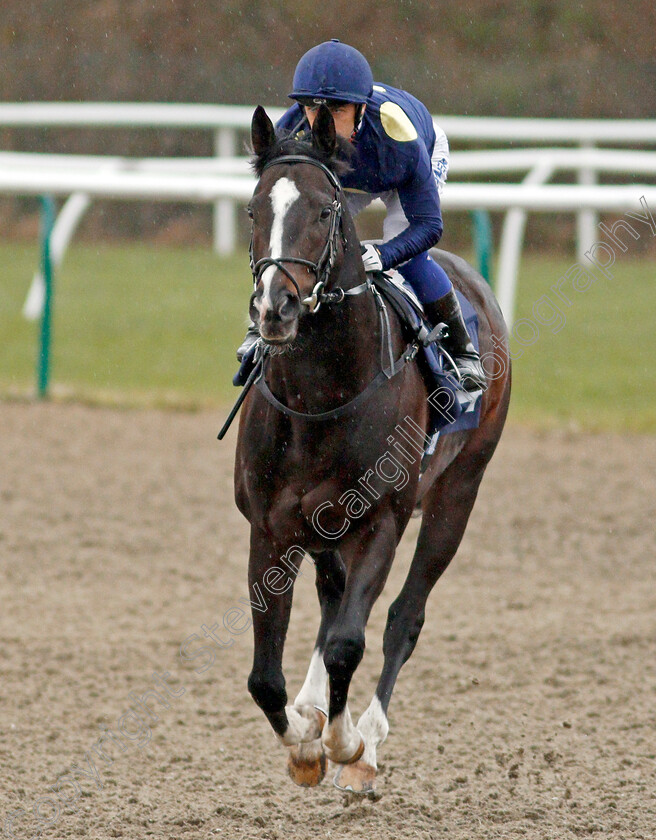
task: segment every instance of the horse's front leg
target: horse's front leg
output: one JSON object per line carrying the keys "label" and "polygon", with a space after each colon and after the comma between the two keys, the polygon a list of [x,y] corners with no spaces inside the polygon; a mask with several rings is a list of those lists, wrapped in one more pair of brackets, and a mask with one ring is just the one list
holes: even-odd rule
{"label": "horse's front leg", "polygon": [[325,718],[323,714],[310,705],[287,707],[287,695],[282,667],[283,650],[291,611],[293,585],[303,556],[301,551],[289,552],[289,546],[276,545],[266,533],[253,528],[251,532],[251,543],[249,563],[249,591],[251,602],[254,638],[254,660],[247,686],[255,701],[263,711],[281,742],[287,746],[320,738]]}
{"label": "horse's front leg", "polygon": [[[338,551],[324,551],[313,555],[316,569],[316,584],[321,610],[321,620],[314,649],[305,681],[294,702],[295,707],[312,707],[324,710],[326,706],[326,695],[328,676],[323,659],[327,635],[333,624],[341,603],[345,582],[345,571],[343,563]],[[326,768],[326,758],[320,737],[312,741],[303,743],[291,747],[288,762],[288,773],[295,783],[302,786],[315,786],[324,779]]]}
{"label": "horse's front leg", "polygon": [[339,611],[328,634],[324,656],[324,662],[328,672],[330,693],[328,722],[323,730],[322,739],[328,758],[337,763],[347,764],[358,761],[365,747],[363,737],[353,723],[347,703],[349,686],[353,675],[363,656],[365,645],[365,628],[372,606],[382,590],[393,559],[396,543],[396,523],[390,513],[378,521],[375,531],[369,528],[360,530],[346,537],[340,548],[347,565],[346,585]]}

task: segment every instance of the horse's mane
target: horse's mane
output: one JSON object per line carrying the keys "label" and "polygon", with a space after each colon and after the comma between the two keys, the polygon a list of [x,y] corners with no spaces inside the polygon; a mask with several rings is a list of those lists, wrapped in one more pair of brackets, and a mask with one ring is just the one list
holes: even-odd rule
{"label": "horse's mane", "polygon": [[260,177],[266,165],[280,157],[288,155],[302,155],[318,160],[333,172],[338,178],[351,169],[350,160],[354,154],[354,147],[349,141],[338,136],[336,150],[333,155],[326,155],[311,143],[311,134],[307,133],[308,140],[300,139],[296,136],[292,136],[289,132],[278,132],[275,143],[263,153],[252,157],[250,163],[256,175]]}

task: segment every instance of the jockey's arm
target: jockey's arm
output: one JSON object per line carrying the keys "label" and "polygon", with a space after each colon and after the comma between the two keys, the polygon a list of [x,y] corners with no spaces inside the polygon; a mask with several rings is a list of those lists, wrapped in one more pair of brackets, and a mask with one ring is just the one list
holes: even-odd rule
{"label": "jockey's arm", "polygon": [[397,189],[399,198],[408,226],[401,233],[379,246],[383,270],[394,267],[435,246],[441,237],[443,228],[438,189],[427,150],[421,143],[417,143],[415,160],[409,176]]}

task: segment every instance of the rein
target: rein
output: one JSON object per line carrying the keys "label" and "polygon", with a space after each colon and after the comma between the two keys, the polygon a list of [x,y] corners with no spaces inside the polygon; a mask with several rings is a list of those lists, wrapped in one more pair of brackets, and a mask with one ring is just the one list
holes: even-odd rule
{"label": "rein", "polygon": [[353,411],[385,383],[395,376],[410,362],[414,359],[419,347],[418,343],[410,343],[405,349],[399,358],[391,364],[390,368],[381,370],[365,389],[348,402],[328,411],[314,413],[300,412],[290,408],[279,401],[271,391],[264,377],[265,367],[263,358],[262,360],[260,376],[255,380],[255,385],[268,402],[283,414],[308,421],[322,421],[335,420]]}

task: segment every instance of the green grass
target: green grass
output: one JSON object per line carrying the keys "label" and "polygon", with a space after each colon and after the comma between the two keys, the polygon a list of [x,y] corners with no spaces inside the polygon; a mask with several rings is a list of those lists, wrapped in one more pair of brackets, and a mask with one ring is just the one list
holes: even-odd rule
{"label": "green grass", "polygon": [[[539,336],[531,346],[523,348],[516,338],[511,337],[511,353],[514,358],[512,416],[521,421],[539,425],[564,426],[594,430],[624,430],[653,433],[656,429],[656,334],[654,330],[654,316],[656,312],[656,291],[654,264],[647,260],[619,259],[611,269],[613,279],[603,277],[594,281],[586,291],[576,292],[568,281],[561,289],[571,305],[562,302],[553,288],[575,261],[528,257],[522,263],[517,319],[528,318],[539,327]],[[562,316],[551,328],[537,323],[533,310],[535,303],[545,294],[553,304],[559,303]],[[519,327],[519,336],[531,336],[530,326]],[[562,319],[564,323],[559,331],[554,330]]]}
{"label": "green grass", "polygon": [[[131,245],[111,246],[76,246],[69,252],[55,279],[52,369],[52,393],[93,400],[183,405],[226,403],[236,395],[230,379],[235,366],[234,350],[243,338],[251,285],[247,255],[221,259],[208,250]],[[0,393],[34,390],[38,325],[26,322],[19,314],[38,258],[35,248],[0,244],[4,278],[0,290]]]}
{"label": "green grass", "polygon": [[[77,245],[71,249],[56,278],[51,389],[53,396],[119,404],[146,404],[183,406],[226,405],[238,395],[230,381],[236,366],[234,352],[243,336],[250,285],[247,254],[221,259],[207,250],[121,244],[101,246]],[[525,349],[513,338],[514,382],[511,418],[530,425],[656,432],[656,339],[653,326],[656,297],[652,262],[621,257],[613,268],[614,279],[599,279],[584,293],[564,286],[572,305],[560,303],[564,324],[559,332],[536,322],[532,306],[546,294],[553,304],[560,301],[552,288],[574,261],[528,256],[522,261],[517,318],[529,318],[540,328],[537,340]],[[2,278],[0,285],[0,397],[34,393],[38,325],[25,322],[20,313],[38,258],[37,247],[0,243]]]}

